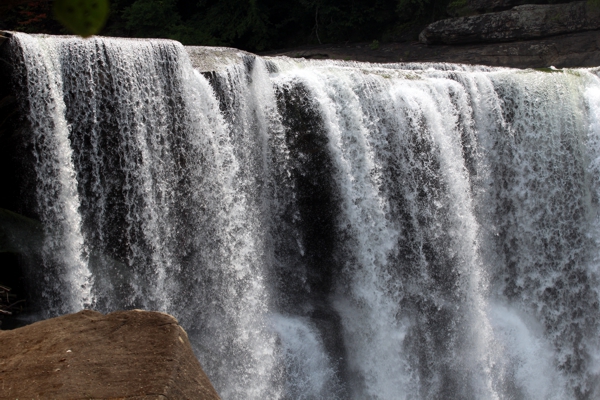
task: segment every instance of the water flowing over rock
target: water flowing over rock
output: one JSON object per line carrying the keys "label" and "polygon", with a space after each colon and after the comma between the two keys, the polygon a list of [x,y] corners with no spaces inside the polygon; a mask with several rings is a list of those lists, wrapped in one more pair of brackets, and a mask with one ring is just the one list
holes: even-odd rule
{"label": "water flowing over rock", "polygon": [[536,39],[556,35],[600,29],[600,6],[590,4],[586,2],[572,2],[574,3],[537,5],[530,4],[518,6],[506,11],[441,20],[428,25],[419,36],[420,42],[428,44],[444,43],[445,44],[486,43]]}
{"label": "water flowing over rock", "polygon": [[162,310],[175,316],[186,331],[201,363],[222,399],[591,399],[600,397],[599,289],[600,219],[600,78],[596,69],[534,71],[446,64],[376,64],[260,57],[233,50],[188,49],[170,40],[86,39],[15,35],[8,41],[13,53],[15,86],[24,121],[22,148],[30,155],[22,193],[30,193],[15,212],[42,221],[44,242],[37,253],[23,255],[43,315],[51,316],[88,307],[102,311],[137,308]]}

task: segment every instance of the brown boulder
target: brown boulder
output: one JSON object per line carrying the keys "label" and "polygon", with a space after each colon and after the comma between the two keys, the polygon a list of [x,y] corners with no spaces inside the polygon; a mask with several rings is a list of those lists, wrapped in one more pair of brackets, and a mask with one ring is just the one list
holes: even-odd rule
{"label": "brown boulder", "polygon": [[166,314],[156,312],[136,311],[117,312],[106,315],[93,311],[85,310],[80,312],[35,323],[31,325],[10,331],[0,331],[0,398],[5,399],[172,399],[220,399],[193,353],[186,334],[174,318]]}
{"label": "brown boulder", "polygon": [[419,36],[419,42],[426,44],[455,44],[503,42],[534,39],[563,34],[600,29],[600,7],[581,1],[564,4],[540,5],[524,5],[515,7],[511,10],[486,14],[441,20],[428,25]]}

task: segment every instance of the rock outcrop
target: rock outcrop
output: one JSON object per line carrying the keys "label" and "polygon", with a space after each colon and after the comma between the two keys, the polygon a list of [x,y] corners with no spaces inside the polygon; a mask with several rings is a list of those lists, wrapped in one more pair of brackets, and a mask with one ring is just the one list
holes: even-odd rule
{"label": "rock outcrop", "polygon": [[192,351],[187,335],[174,318],[164,313],[140,311],[117,312],[106,315],[86,310],[81,312],[39,322],[12,331],[0,331],[0,399],[144,399],[198,399],[215,400],[219,398]]}
{"label": "rock outcrop", "polygon": [[520,40],[526,40],[542,38],[558,35],[600,29],[600,7],[583,2],[574,2],[565,4],[541,5],[521,5],[506,11],[443,20],[432,23],[423,30],[419,37],[420,42],[426,44],[456,44],[506,42]]}

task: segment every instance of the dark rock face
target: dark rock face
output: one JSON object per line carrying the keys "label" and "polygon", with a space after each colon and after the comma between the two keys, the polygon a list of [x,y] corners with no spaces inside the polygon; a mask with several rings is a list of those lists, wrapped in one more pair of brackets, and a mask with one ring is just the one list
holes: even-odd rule
{"label": "dark rock face", "polygon": [[590,5],[585,2],[575,2],[574,3],[547,5],[524,5],[515,7],[511,10],[466,17],[448,19],[435,22],[426,27],[421,33],[419,37],[420,42],[426,44],[453,44],[505,42],[534,39],[563,34],[600,29],[600,7]]}
{"label": "dark rock face", "polygon": [[6,208],[21,213],[19,198],[21,194],[13,190],[19,177],[19,160],[24,154],[16,154],[15,149],[22,136],[22,125],[16,90],[13,86],[13,73],[15,61],[19,56],[9,44],[9,33],[0,31],[0,170],[4,173],[0,174],[0,208]]}
{"label": "dark rock face", "polygon": [[278,52],[271,52],[264,55],[283,55],[291,57],[320,58],[361,61],[382,63],[399,62],[440,62],[520,68],[542,68],[553,66],[560,68],[594,67],[600,65],[600,31],[587,31],[541,39],[503,43],[481,43],[461,45],[426,45],[419,43],[391,43],[382,45],[376,50],[371,50],[367,44],[337,45],[326,45],[301,48]]}
{"label": "dark rock face", "polygon": [[24,213],[25,203],[21,198],[20,185],[28,169],[23,162],[28,158],[27,149],[21,144],[24,131],[22,120],[22,116],[17,99],[17,92],[13,86],[13,79],[14,61],[20,57],[9,44],[11,34],[7,32],[0,32],[0,191],[0,268],[3,272],[0,278],[0,284],[11,289],[10,294],[17,297],[4,298],[10,305],[19,300],[28,300],[24,302],[20,302],[8,310],[11,314],[0,315],[1,329],[8,329],[16,327],[23,323],[18,318],[18,314],[22,309],[27,308],[30,302],[28,297],[29,289],[25,276],[26,271],[21,261],[23,252],[30,252],[31,246],[39,243],[40,231],[32,226],[32,220],[14,213]]}
{"label": "dark rock face", "polygon": [[9,331],[0,331],[0,398],[105,399],[121,398],[136,399],[195,399],[218,400],[218,396],[193,353],[187,335],[174,318],[164,313],[140,311],[117,312],[106,315],[86,310],[81,312],[43,321],[21,328]]}

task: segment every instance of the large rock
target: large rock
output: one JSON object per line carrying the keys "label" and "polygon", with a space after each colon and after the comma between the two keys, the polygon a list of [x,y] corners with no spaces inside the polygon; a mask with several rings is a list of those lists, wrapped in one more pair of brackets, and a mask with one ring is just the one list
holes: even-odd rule
{"label": "large rock", "polygon": [[117,312],[106,315],[88,310],[35,323],[31,325],[10,331],[0,331],[0,398],[5,399],[149,399],[220,399],[194,355],[186,334],[173,317],[163,313],[138,311]]}
{"label": "large rock", "polygon": [[555,35],[600,29],[600,7],[591,5],[586,2],[573,2],[575,3],[544,5],[521,5],[507,11],[442,20],[432,23],[423,30],[419,37],[420,42],[427,44],[454,44],[504,42],[542,38]]}

